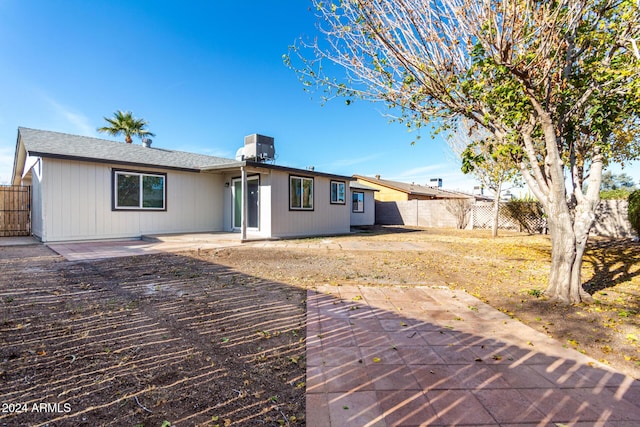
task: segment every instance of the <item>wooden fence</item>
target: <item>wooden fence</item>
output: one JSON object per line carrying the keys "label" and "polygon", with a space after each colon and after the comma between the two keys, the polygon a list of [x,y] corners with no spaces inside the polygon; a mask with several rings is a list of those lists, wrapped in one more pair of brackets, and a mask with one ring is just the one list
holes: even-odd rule
{"label": "wooden fence", "polygon": [[31,200],[31,187],[27,186],[0,186],[0,237],[21,236],[29,236],[31,233],[31,214],[30,210]]}

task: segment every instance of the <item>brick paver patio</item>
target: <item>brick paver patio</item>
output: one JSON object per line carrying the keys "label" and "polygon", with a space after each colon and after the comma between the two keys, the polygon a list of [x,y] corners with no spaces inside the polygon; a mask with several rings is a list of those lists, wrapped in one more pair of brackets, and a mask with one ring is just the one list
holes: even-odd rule
{"label": "brick paver patio", "polygon": [[324,286],[308,293],[307,364],[307,425],[311,427],[344,426],[415,426],[424,425],[447,426],[457,425],[548,426],[640,426],[640,382],[616,372],[501,313],[466,293],[442,288],[420,287],[416,288],[343,286]]}

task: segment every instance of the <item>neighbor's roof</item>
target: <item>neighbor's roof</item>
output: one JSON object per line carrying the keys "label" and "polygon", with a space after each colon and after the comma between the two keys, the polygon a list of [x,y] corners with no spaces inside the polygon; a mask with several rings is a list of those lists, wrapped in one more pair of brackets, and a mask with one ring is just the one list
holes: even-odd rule
{"label": "neighbor's roof", "polygon": [[351,181],[350,184],[350,188],[358,190],[378,191],[380,190],[371,187],[357,181]]}
{"label": "neighbor's roof", "polygon": [[354,175],[355,178],[366,182],[396,190],[411,195],[425,196],[435,198],[472,198],[473,196],[457,192],[442,190],[436,187],[432,187],[424,185],[379,179],[375,177],[369,177],[358,175]]}
{"label": "neighbor's roof", "polygon": [[22,142],[29,156],[69,159],[86,161],[116,163],[128,165],[149,166],[180,170],[197,171],[209,166],[218,166],[225,165],[232,166],[244,164],[235,160],[199,154],[150,147],[148,148],[135,144],[130,144],[102,139],[20,127],[18,131],[18,143]]}

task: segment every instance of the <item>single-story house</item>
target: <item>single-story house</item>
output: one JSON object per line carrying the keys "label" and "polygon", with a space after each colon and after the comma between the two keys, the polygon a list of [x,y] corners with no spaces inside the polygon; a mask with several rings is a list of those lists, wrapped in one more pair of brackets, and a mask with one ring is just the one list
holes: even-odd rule
{"label": "single-story house", "polygon": [[351,181],[350,186],[352,198],[352,205],[350,221],[351,226],[370,226],[375,224],[375,201],[374,194],[377,190],[371,187],[356,181]]}
{"label": "single-story house", "polygon": [[487,197],[462,193],[461,192],[444,190],[438,187],[381,179],[379,174],[374,177],[370,177],[359,175],[353,175],[359,184],[365,185],[376,190],[375,196],[375,200],[382,202],[417,200],[452,199],[463,199],[492,200]]}
{"label": "single-story house", "polygon": [[[350,232],[352,214],[358,213],[364,223],[373,222],[364,215],[375,212],[373,203],[368,203],[363,195],[374,193],[371,189],[350,189],[351,177],[280,166],[266,162],[261,154],[248,158],[230,159],[48,131],[20,127],[18,131],[12,179],[12,185],[32,185],[32,234],[44,242],[130,238],[153,234],[230,231],[242,232],[242,238],[276,238],[344,234]],[[273,138],[253,135],[254,148],[264,142],[273,151]],[[352,198],[358,197],[357,207]]]}

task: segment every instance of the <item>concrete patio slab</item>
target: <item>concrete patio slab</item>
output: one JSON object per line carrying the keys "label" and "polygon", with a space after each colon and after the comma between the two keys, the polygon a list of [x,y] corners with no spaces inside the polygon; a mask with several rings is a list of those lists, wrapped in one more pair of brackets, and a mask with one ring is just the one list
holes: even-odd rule
{"label": "concrete patio slab", "polygon": [[238,246],[242,244],[237,233],[195,233],[193,234],[185,234],[146,236],[141,239],[116,240],[108,241],[71,242],[51,243],[46,245],[69,261],[80,261],[142,255],[166,252],[176,252],[188,250],[211,249]]}
{"label": "concrete patio slab", "polygon": [[333,286],[326,285],[308,292],[307,371],[307,425],[312,427],[341,426],[449,426],[453,425],[550,426],[621,426],[640,425],[640,382],[621,374],[501,313],[466,293],[439,287],[393,287]]}
{"label": "concrete patio slab", "polygon": [[71,242],[47,244],[47,246],[66,259],[70,261],[82,261],[131,256],[159,253],[162,251],[157,248],[158,244],[151,243],[138,240],[128,240],[124,241],[110,241],[88,242]]}
{"label": "concrete patio slab", "polygon": [[0,237],[0,247],[7,246],[18,246],[33,245],[42,244],[32,236],[16,236],[14,237]]}

